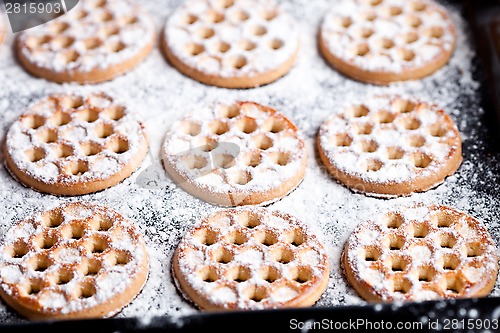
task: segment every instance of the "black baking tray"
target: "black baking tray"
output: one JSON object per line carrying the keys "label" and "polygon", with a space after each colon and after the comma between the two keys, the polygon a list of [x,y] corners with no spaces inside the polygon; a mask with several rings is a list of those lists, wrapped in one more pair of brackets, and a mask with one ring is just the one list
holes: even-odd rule
{"label": "black baking tray", "polygon": [[[168,331],[174,332],[209,331],[225,332],[244,331],[268,331],[283,332],[287,331],[304,332],[320,330],[359,331],[363,332],[372,331],[456,332],[460,331],[475,332],[500,332],[500,297],[489,297],[485,298],[421,302],[417,303],[371,304],[359,306],[317,307],[312,308],[211,313],[207,312],[180,317],[165,316],[157,317],[97,319],[92,320],[35,322],[10,324],[0,324],[0,333],[25,331],[38,332],[69,332],[74,330],[88,332],[145,332]],[[481,84],[477,102],[485,111],[480,120],[486,133],[483,145],[484,158],[500,161],[500,90],[500,57],[492,43],[490,19],[496,15],[500,18],[500,0],[468,0],[463,7],[464,17],[468,20],[474,36],[473,42],[478,54],[474,71],[475,79]],[[500,184],[478,184],[484,191],[498,193]],[[492,163],[493,171],[498,174],[500,167]]]}

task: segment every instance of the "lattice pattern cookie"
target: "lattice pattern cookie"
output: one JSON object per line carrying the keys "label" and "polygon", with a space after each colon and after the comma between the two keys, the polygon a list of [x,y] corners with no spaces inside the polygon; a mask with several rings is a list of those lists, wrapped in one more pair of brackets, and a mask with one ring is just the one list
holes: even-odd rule
{"label": "lattice pattern cookie", "polygon": [[451,117],[436,106],[410,98],[404,98],[397,96],[377,96],[366,100],[361,104],[352,104],[335,113],[321,126],[317,140],[321,159],[334,178],[355,191],[379,197],[395,197],[428,190],[442,183],[447,176],[454,174],[462,162],[460,134]]}
{"label": "lattice pattern cookie", "polygon": [[154,44],[154,27],[149,17],[140,7],[125,0],[80,0],[79,4],[72,10],[66,14],[54,20],[39,27],[23,32],[19,37],[17,42],[18,56],[24,67],[32,74],[56,82],[96,83],[112,79],[132,69],[148,55]]}
{"label": "lattice pattern cookie", "polygon": [[6,303],[23,315],[31,319],[54,319],[83,318],[110,316],[116,313],[129,303],[139,293],[146,281],[148,274],[148,257],[143,239],[136,227],[118,213],[108,208],[81,202],[65,204],[50,210],[36,214],[18,223],[7,233],[0,251],[0,295]]}
{"label": "lattice pattern cookie", "polygon": [[7,165],[12,174],[24,184],[42,192],[63,195],[79,195],[95,192],[115,185],[132,174],[146,156],[148,149],[147,137],[143,126],[138,117],[124,106],[116,103],[112,98],[104,94],[93,94],[86,97],[75,95],[61,95],[49,96],[36,103],[12,125],[7,134],[4,147]]}
{"label": "lattice pattern cookie", "polygon": [[390,212],[374,220],[360,224],[350,237],[344,248],[343,263],[349,282],[364,299],[371,301],[415,301],[448,298],[479,297],[489,295],[496,281],[498,269],[498,260],[494,243],[486,228],[478,221],[464,213],[445,206],[429,206],[417,205],[412,207],[403,207]]}
{"label": "lattice pattern cookie", "polygon": [[396,81],[418,79],[431,74],[446,64],[451,56],[455,47],[456,39],[456,30],[453,22],[445,9],[432,0],[346,0],[335,4],[322,23],[320,35],[320,49],[327,60],[338,70],[345,75],[361,81],[379,84],[386,84]]}
{"label": "lattice pattern cookie", "polygon": [[205,218],[184,237],[176,250],[173,260],[173,271],[176,282],[184,295],[202,309],[209,310],[238,309],[256,309],[309,306],[314,304],[320,297],[326,288],[329,277],[329,263],[325,249],[307,227],[295,218],[287,214],[262,208],[238,208],[220,211]]}
{"label": "lattice pattern cookie", "polygon": [[198,111],[173,124],[165,139],[163,151],[164,166],[169,176],[188,192],[209,202],[226,206],[268,204],[281,198],[293,190],[303,180],[307,162],[307,154],[304,143],[294,124],[283,115],[270,108],[249,102],[237,102],[231,105],[217,104]]}
{"label": "lattice pattern cookie", "polygon": [[170,62],[181,72],[203,83],[230,88],[251,88],[272,82],[289,72],[295,60],[299,46],[298,31],[292,17],[273,1],[265,0],[189,0],[177,9],[168,21],[164,33],[164,51]]}

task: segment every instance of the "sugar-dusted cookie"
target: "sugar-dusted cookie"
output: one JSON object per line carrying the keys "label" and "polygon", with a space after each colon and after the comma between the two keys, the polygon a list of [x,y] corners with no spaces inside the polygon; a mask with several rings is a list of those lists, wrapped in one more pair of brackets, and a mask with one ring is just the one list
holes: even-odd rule
{"label": "sugar-dusted cookie", "polygon": [[355,191],[378,197],[391,197],[404,196],[428,190],[442,183],[446,177],[455,173],[462,161],[460,133],[451,117],[437,106],[411,98],[404,98],[397,96],[378,96],[366,99],[363,103],[351,104],[337,111],[323,123],[319,131],[317,142],[321,159],[333,177],[343,184]]}
{"label": "sugar-dusted cookie", "polygon": [[60,205],[53,209],[35,214],[19,222],[7,232],[0,249],[0,295],[7,304],[29,319],[70,319],[112,316],[132,301],[145,284],[148,274],[148,256],[144,240],[136,227],[117,212],[109,208],[88,203],[79,202]]}
{"label": "sugar-dusted cookie", "polygon": [[237,102],[230,105],[217,104],[204,107],[174,123],[165,138],[163,150],[163,160],[166,171],[175,182],[188,192],[206,201],[225,206],[267,204],[280,199],[297,187],[304,177],[307,161],[307,154],[304,142],[294,124],[283,115],[273,109],[251,102]]}
{"label": "sugar-dusted cookie", "polygon": [[319,46],[324,56],[331,65],[344,75],[360,81],[378,84],[386,84],[396,81],[419,79],[431,74],[446,64],[454,51],[456,40],[456,31],[455,26],[446,9],[432,0],[344,0],[340,3],[335,3],[321,25],[319,39]]}
{"label": "sugar-dusted cookie", "polygon": [[20,182],[42,192],[61,195],[79,195],[95,192],[115,185],[131,175],[142,162],[148,151],[147,137],[142,123],[137,115],[105,94],[94,94],[87,96],[61,94],[47,97],[31,106],[9,129],[4,142],[4,150],[7,167]]}
{"label": "sugar-dusted cookie", "polygon": [[272,0],[188,0],[173,13],[166,25],[163,38],[163,49],[168,59],[180,72],[202,83],[229,88],[252,88],[272,82],[287,74],[295,61],[299,46],[298,30],[293,18]]}
{"label": "sugar-dusted cookie", "polygon": [[373,220],[364,222],[353,232],[345,246],[342,259],[344,268],[349,282],[363,298],[369,301],[416,301],[449,298],[480,297],[488,295],[494,287],[498,271],[498,259],[494,242],[483,224],[467,214],[445,206],[432,206],[416,205],[408,207],[400,207]]}
{"label": "sugar-dusted cookie", "polygon": [[154,27],[148,15],[137,4],[133,4],[126,0],[80,0],[79,4],[72,10],[66,14],[41,26],[26,31],[20,34],[17,43],[17,49],[18,57],[23,66],[33,75],[57,82],[96,83],[112,79],[129,71],[139,63],[148,55],[154,44]]}
{"label": "sugar-dusted cookie", "polygon": [[173,257],[173,271],[175,280],[182,293],[200,308],[206,310],[243,309],[260,309],[311,306],[316,302],[327,287],[329,276],[329,261],[325,249],[308,227],[297,219],[287,214],[262,208],[246,208],[240,208],[223,210],[206,217],[182,239]]}

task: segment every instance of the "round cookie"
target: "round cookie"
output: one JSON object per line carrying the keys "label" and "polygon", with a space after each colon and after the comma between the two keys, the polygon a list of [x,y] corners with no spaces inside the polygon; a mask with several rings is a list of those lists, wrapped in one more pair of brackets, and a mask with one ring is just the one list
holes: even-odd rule
{"label": "round cookie", "polygon": [[175,281],[181,292],[203,310],[262,309],[311,306],[320,298],[327,286],[329,278],[329,262],[325,248],[308,228],[297,219],[287,214],[262,208],[246,208],[240,208],[223,210],[206,217],[182,239],[174,254],[172,267]]}
{"label": "round cookie", "polygon": [[470,298],[487,296],[494,287],[498,272],[498,259],[494,242],[483,224],[467,214],[445,206],[433,206],[416,205],[409,207],[401,207],[370,221],[360,224],[350,237],[345,246],[342,259],[348,281],[363,298],[369,301],[415,301],[457,298]]}
{"label": "round cookie", "polygon": [[356,80],[377,84],[387,84],[398,81],[419,79],[430,75],[445,65],[453,53],[456,42],[456,28],[446,9],[432,0],[346,0],[336,4],[326,16],[320,28],[319,47],[326,60],[341,73]]}
{"label": "round cookie", "polygon": [[131,301],[141,290],[147,279],[149,268],[145,243],[137,228],[120,214],[109,208],[88,203],[79,202],[64,204],[53,209],[35,214],[21,221],[7,232],[0,251],[0,295],[4,301],[22,315],[30,319],[76,319],[113,316]]}
{"label": "round cookie", "polygon": [[371,196],[389,198],[409,195],[415,192],[423,192],[435,187],[443,182],[447,176],[453,175],[462,163],[462,151],[460,134],[451,117],[437,106],[411,98],[404,98],[397,96],[376,96],[365,100],[364,103],[352,104],[336,112],[321,125],[317,139],[320,158],[334,178],[354,191],[364,193]]}
{"label": "round cookie", "polygon": [[131,175],[141,164],[148,151],[148,143],[144,127],[138,116],[122,105],[118,104],[110,97],[104,94],[94,94],[87,96],[61,94],[47,97],[31,106],[9,129],[4,142],[4,150],[6,165],[15,178],[25,185],[46,193],[61,195],[80,195],[96,192],[115,185]]}
{"label": "round cookie", "polygon": [[165,138],[163,149],[164,166],[168,174],[178,185],[191,194],[211,203],[226,206],[251,205],[265,205],[280,199],[298,186],[304,177],[307,161],[307,154],[304,142],[294,124],[283,115],[273,109],[250,102],[237,102],[229,105],[219,104],[207,106],[174,123]]}
{"label": "round cookie", "polygon": [[154,28],[150,18],[139,6],[123,0],[81,0],[75,8],[66,14],[41,26],[26,31],[20,34],[17,40],[17,54],[20,61],[27,71],[36,76],[55,82],[97,83],[110,80],[129,71],[138,65],[150,52],[154,44]]}
{"label": "round cookie", "polygon": [[271,83],[288,73],[295,61],[299,47],[299,33],[294,19],[273,1],[265,0],[189,0],[177,9],[168,20],[164,31],[163,48],[167,58],[180,72],[202,83],[229,88],[251,88]]}

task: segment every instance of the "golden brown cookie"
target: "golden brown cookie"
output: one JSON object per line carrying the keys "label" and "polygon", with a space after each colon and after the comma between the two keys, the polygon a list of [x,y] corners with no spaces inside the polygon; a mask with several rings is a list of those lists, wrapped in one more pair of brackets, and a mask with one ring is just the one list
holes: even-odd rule
{"label": "golden brown cookie", "polygon": [[68,203],[47,211],[38,213],[19,222],[7,232],[0,251],[0,295],[7,304],[29,319],[75,319],[112,316],[132,301],[145,284],[148,274],[148,257],[144,240],[135,226],[118,213],[108,208],[88,203]]}
{"label": "golden brown cookie", "polygon": [[443,182],[447,176],[453,175],[462,163],[462,151],[460,134],[451,117],[437,106],[411,98],[405,98],[397,96],[376,96],[365,100],[361,103],[354,103],[340,109],[327,119],[320,128],[317,140],[320,158],[334,178],[351,189],[372,196],[389,198],[409,195],[415,192],[423,192],[435,187]]}
{"label": "golden brown cookie", "polygon": [[202,83],[229,88],[252,88],[273,82],[288,73],[295,61],[299,47],[299,35],[294,19],[273,1],[265,0],[189,0],[177,9],[169,19],[164,30],[163,49],[168,59],[180,72]]}
{"label": "golden brown cookie", "polygon": [[416,301],[449,298],[482,297],[488,295],[494,287],[498,271],[498,259],[495,245],[485,226],[469,215],[446,206],[436,206],[415,205],[410,207],[401,207],[372,220],[360,224],[350,237],[345,246],[342,259],[344,268],[349,282],[363,298],[369,301]]}
{"label": "golden brown cookie", "polygon": [[319,41],[320,50],[329,63],[344,75],[363,82],[378,84],[386,84],[397,81],[420,79],[433,73],[445,65],[453,53],[456,42],[456,28],[446,9],[432,0],[344,0],[340,3],[336,3],[326,16],[320,28]]}
{"label": "golden brown cookie", "polygon": [[18,57],[25,69],[34,75],[52,81],[58,82],[97,83],[110,80],[129,71],[138,65],[150,52],[154,44],[154,27],[148,15],[137,5],[125,0],[81,0],[75,8],[66,14],[46,24],[26,31],[20,34],[17,40],[17,49]]}
{"label": "golden brown cookie", "polygon": [[144,127],[137,115],[105,94],[94,94],[87,96],[61,94],[47,97],[31,106],[10,128],[4,142],[4,149],[6,164],[10,172],[23,184],[42,192],[60,195],[80,195],[99,191],[117,184],[131,175],[142,162],[148,151],[147,138]]}
{"label": "golden brown cookie", "polygon": [[297,219],[287,214],[262,208],[242,208],[222,210],[206,217],[182,239],[173,257],[173,271],[175,280],[182,293],[200,308],[206,310],[252,309],[261,309],[311,306],[319,299],[327,286],[329,278],[329,263],[326,250],[313,233]]}
{"label": "golden brown cookie", "polygon": [[164,166],[169,176],[186,191],[206,201],[225,206],[251,205],[268,204],[281,198],[297,187],[304,177],[307,161],[307,154],[304,142],[295,125],[282,114],[270,108],[251,102],[236,102],[230,105],[220,104],[205,106],[173,124],[166,136],[163,149]]}

